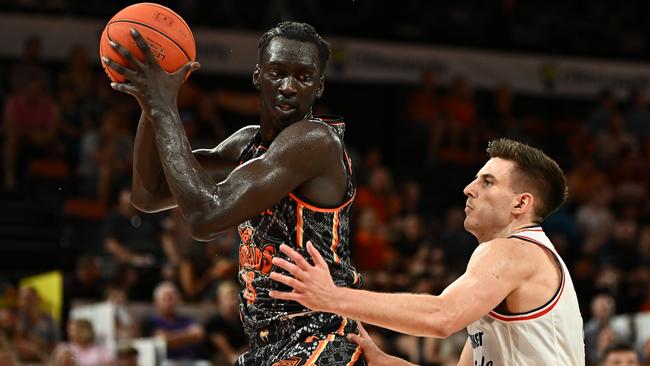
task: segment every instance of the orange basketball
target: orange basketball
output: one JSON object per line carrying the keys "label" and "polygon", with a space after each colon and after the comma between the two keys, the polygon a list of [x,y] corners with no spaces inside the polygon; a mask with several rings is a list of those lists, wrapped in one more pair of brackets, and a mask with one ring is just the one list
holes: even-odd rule
{"label": "orange basketball", "polygon": [[[130,68],[130,63],[109,46],[109,41],[117,42],[134,54],[139,60],[143,60],[143,56],[129,32],[131,28],[136,28],[146,41],[161,67],[168,72],[176,71],[189,61],[194,61],[196,56],[196,47],[194,37],[187,23],[176,13],[170,9],[161,5],[153,3],[138,3],[127,7],[117,13],[107,24],[101,36],[99,52],[100,56],[106,56]],[[123,82],[126,78],[107,67],[102,61],[102,66],[111,80],[115,82]]]}

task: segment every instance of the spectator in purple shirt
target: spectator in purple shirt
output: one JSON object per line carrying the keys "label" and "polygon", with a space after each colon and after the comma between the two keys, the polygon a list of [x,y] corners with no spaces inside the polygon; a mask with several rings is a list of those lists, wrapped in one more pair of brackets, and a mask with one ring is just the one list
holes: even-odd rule
{"label": "spectator in purple shirt", "polygon": [[177,313],[177,308],[179,300],[179,296],[177,288],[171,282],[163,282],[158,285],[154,291],[154,299],[155,313],[144,320],[142,326],[142,335],[146,337],[155,336],[161,336],[166,340],[167,353],[167,357],[172,360],[186,360],[197,359],[201,357],[201,346],[204,339],[204,331],[201,325],[190,318]]}

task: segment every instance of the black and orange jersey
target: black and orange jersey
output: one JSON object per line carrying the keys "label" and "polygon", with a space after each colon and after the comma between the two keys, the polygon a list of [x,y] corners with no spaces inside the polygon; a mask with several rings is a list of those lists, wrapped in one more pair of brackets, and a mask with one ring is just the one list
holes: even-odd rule
{"label": "black and orange jersey", "polygon": [[[308,241],[312,242],[326,260],[335,283],[339,286],[358,287],[361,281],[360,276],[350,262],[349,242],[351,206],[355,193],[350,162],[347,153],[340,158],[347,160],[345,165],[348,179],[346,195],[343,203],[338,207],[326,208],[311,204],[293,192],[255,217],[240,224],[238,230],[240,238],[239,255],[239,279],[243,287],[241,294],[241,313],[243,322],[247,327],[258,328],[267,326],[270,322],[292,313],[307,311],[304,307],[297,302],[274,299],[267,296],[270,290],[288,291],[288,287],[272,280],[269,276],[273,269],[272,258],[279,253],[279,246],[284,243],[299,251],[305,258],[310,258],[305,246]],[[261,156],[268,150],[263,144],[259,130],[244,149],[240,158],[240,164]],[[314,118],[312,123],[326,123],[342,140],[345,126],[341,119],[325,118]]]}

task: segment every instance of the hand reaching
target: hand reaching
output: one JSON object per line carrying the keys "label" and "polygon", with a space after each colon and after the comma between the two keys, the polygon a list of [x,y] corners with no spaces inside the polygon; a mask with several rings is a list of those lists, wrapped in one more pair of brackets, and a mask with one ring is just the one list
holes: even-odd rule
{"label": "hand reaching", "polygon": [[374,342],[360,322],[357,322],[359,331],[359,334],[350,333],[346,336],[348,340],[355,343],[361,347],[364,358],[368,366],[416,366],[406,361],[389,355],[383,352]]}
{"label": "hand reaching", "polygon": [[301,254],[284,244],[280,246],[280,251],[287,255],[294,263],[278,257],[274,257],[272,261],[273,264],[289,272],[293,277],[287,276],[273,271],[270,275],[272,279],[293,288],[293,292],[270,291],[269,295],[277,299],[297,301],[306,307],[316,311],[330,311],[332,302],[337,300],[334,297],[337,287],[333,281],[327,264],[318,251],[311,242],[307,242],[307,250],[314,262],[312,266]]}
{"label": "hand reaching", "polygon": [[200,64],[196,62],[189,62],[173,73],[169,73],[161,68],[143,37],[136,29],[132,28],[130,32],[136,44],[144,57],[143,61],[138,60],[130,51],[118,43],[111,41],[110,46],[131,64],[129,68],[107,57],[102,57],[102,62],[126,78],[129,82],[119,83],[110,83],[113,89],[133,95],[138,101],[143,111],[149,116],[153,113],[162,111],[171,107],[176,108],[176,100],[179,88],[189,73],[199,68]]}

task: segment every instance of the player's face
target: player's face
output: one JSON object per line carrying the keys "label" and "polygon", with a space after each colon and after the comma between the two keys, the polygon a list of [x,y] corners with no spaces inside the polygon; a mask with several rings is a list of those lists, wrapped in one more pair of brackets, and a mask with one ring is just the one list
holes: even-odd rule
{"label": "player's face", "polygon": [[266,118],[275,123],[284,126],[302,119],[311,114],[312,106],[316,98],[321,96],[323,89],[323,82],[322,73],[319,69],[319,56],[317,46],[311,43],[292,40],[280,37],[272,39],[262,57],[253,77],[261,92],[262,104],[262,119]]}
{"label": "player's face", "polygon": [[466,216],[464,223],[465,229],[481,241],[490,240],[497,233],[504,229],[512,220],[511,212],[513,204],[517,200],[517,195],[512,188],[511,179],[511,172],[515,166],[514,162],[498,158],[492,158],[482,167],[473,181],[465,187],[464,193],[467,197],[465,210]]}
{"label": "player's face", "polygon": [[603,364],[603,366],[640,366],[640,363],[638,357],[635,352],[631,351],[621,351],[615,352],[610,353]]}

